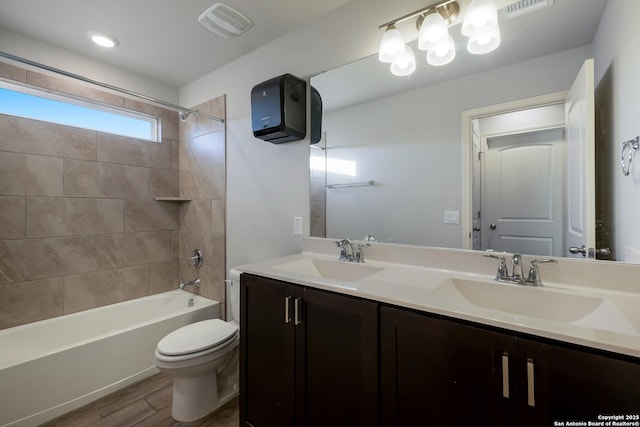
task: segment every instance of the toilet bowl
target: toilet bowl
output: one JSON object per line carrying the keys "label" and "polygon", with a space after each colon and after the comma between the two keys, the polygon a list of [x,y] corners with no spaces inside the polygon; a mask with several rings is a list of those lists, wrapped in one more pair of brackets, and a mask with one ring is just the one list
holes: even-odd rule
{"label": "toilet bowl", "polygon": [[196,322],[173,331],[159,341],[155,352],[156,366],[162,371],[173,377],[173,395],[171,415],[176,421],[192,421],[205,416],[233,398],[238,392],[239,325],[237,321],[239,309],[239,272],[232,270],[231,280],[227,281],[227,307],[232,306],[227,311],[228,322],[218,319],[212,319]]}

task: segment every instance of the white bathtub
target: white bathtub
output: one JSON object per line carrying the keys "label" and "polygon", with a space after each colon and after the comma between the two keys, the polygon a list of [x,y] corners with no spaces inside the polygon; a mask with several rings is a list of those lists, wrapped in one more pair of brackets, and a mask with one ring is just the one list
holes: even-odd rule
{"label": "white bathtub", "polygon": [[6,329],[0,331],[0,426],[33,426],[61,415],[132,383],[159,372],[155,366],[154,351],[158,341],[169,332],[192,322],[220,317],[220,303],[180,290],[168,292]]}

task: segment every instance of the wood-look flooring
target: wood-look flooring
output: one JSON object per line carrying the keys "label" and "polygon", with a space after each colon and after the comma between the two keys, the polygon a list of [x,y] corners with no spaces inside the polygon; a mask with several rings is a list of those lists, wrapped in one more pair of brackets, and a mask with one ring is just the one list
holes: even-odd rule
{"label": "wood-look flooring", "polygon": [[172,384],[172,378],[162,372],[138,383],[133,384],[123,389],[42,425],[48,427],[128,427],[132,426],[141,427],[171,426],[206,427],[239,427],[238,406],[238,401],[237,397],[213,413],[196,421],[186,423],[174,421],[171,416]]}

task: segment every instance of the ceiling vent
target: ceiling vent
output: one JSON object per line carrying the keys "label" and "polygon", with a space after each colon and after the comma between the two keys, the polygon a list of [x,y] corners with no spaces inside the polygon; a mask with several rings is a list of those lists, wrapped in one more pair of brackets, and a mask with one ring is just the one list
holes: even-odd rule
{"label": "ceiling vent", "polygon": [[223,3],[216,3],[203,12],[198,19],[201,24],[210,31],[220,36],[227,38],[231,38],[236,37],[248,30],[252,26],[252,22],[245,16],[233,8]]}
{"label": "ceiling vent", "polygon": [[554,5],[554,0],[521,0],[507,6],[506,11],[507,17],[512,18],[522,15],[526,13],[541,9],[550,6]]}

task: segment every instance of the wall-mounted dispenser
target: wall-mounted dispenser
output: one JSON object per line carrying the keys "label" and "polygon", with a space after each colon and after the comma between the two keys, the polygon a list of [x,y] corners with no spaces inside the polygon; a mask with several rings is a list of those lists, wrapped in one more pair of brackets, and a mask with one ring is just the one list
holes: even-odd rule
{"label": "wall-mounted dispenser", "polygon": [[254,136],[272,143],[281,143],[303,139],[306,135],[306,81],[290,74],[284,74],[261,83],[253,87],[251,94],[252,126]]}
{"label": "wall-mounted dispenser", "polygon": [[322,99],[320,94],[317,89],[311,86],[311,90],[310,97],[311,95],[310,106],[311,111],[310,116],[310,144],[315,144],[320,142],[322,133],[322,118],[323,108]]}

